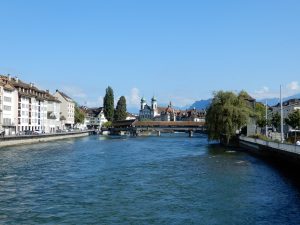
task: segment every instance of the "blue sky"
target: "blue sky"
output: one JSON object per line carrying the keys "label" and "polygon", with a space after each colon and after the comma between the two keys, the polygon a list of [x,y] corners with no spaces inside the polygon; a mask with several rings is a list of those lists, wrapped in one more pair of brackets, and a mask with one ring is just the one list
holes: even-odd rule
{"label": "blue sky", "polygon": [[234,91],[245,89],[257,98],[278,96],[279,84],[284,85],[285,96],[300,92],[299,84],[300,76],[300,1],[285,0],[219,1],[215,0],[209,1],[130,1],[94,1],[90,0],[80,1],[55,0],[47,1],[27,1],[1,0],[0,5],[1,12],[0,29],[0,73],[16,75],[22,80],[33,82],[42,88],[52,90],[61,89],[76,99],[80,104],[97,105],[101,104],[105,89],[109,84],[114,88],[116,97],[126,95],[130,109],[137,107],[141,96],[150,99],[154,93],[161,104],[172,101],[174,105],[182,106],[191,104],[193,101],[210,97],[213,91],[221,89]]}

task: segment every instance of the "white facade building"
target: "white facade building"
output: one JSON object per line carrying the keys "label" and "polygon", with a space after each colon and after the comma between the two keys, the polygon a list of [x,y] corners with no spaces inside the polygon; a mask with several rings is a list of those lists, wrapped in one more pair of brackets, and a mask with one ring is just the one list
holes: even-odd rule
{"label": "white facade building", "polygon": [[18,96],[17,92],[10,84],[3,82],[1,82],[3,86],[1,88],[1,118],[2,130],[6,131],[5,132],[5,135],[13,135],[16,133],[17,115],[17,102]]}
{"label": "white facade building", "polygon": [[152,120],[156,117],[160,115],[158,111],[158,106],[157,101],[154,96],[151,100],[151,106],[147,105],[146,101],[143,97],[141,100],[141,108],[139,112],[139,119],[142,120]]}
{"label": "white facade building", "polygon": [[85,116],[84,124],[87,129],[100,129],[103,125],[105,123],[108,121],[105,116],[104,113],[104,108],[102,107],[97,108],[93,108],[81,107],[81,110],[84,112]]}
{"label": "white facade building", "polygon": [[[29,131],[54,132],[53,125],[58,129],[57,125],[60,125],[59,117],[60,113],[60,101],[46,91],[41,90],[35,87],[33,83],[27,84],[17,78],[18,77],[13,78],[9,76],[0,76],[1,96],[1,106],[3,109],[1,115],[1,122],[6,135],[11,135],[21,133],[25,131]],[[57,116],[54,123],[53,118],[48,117],[48,111],[52,112]]]}
{"label": "white facade building", "polygon": [[68,128],[72,128],[74,127],[75,119],[75,102],[68,96],[64,93],[58,90],[55,91],[57,92],[53,95],[61,102],[60,111],[61,109],[61,117],[60,117],[63,122],[63,129]]}
{"label": "white facade building", "polygon": [[49,98],[47,101],[47,114],[46,127],[45,132],[48,133],[53,133],[60,129],[61,129],[60,112],[60,105],[61,105],[60,101],[55,98]]}

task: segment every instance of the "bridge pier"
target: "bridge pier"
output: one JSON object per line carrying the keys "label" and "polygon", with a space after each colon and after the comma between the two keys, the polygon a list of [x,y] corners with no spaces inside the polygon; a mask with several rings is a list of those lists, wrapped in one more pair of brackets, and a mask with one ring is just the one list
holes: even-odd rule
{"label": "bridge pier", "polygon": [[157,131],[157,136],[160,137],[161,135],[161,131]]}
{"label": "bridge pier", "polygon": [[189,136],[190,138],[193,137],[193,131],[190,130],[189,132]]}

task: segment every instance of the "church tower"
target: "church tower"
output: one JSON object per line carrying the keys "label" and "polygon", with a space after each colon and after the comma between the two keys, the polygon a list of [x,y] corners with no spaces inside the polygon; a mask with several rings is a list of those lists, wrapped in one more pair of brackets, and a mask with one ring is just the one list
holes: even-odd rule
{"label": "church tower", "polygon": [[144,110],[146,105],[146,101],[144,97],[141,99],[141,110]]}
{"label": "church tower", "polygon": [[158,112],[158,106],[156,98],[153,96],[151,100],[152,104],[153,117],[155,117],[159,115]]}
{"label": "church tower", "polygon": [[155,97],[153,96],[151,100],[152,102],[152,110],[157,110],[158,105],[157,107],[157,101]]}

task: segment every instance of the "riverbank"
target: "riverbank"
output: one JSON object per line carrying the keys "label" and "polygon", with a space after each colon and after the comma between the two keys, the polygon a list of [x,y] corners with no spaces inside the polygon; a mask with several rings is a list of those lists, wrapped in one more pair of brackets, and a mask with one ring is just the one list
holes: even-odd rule
{"label": "riverbank", "polygon": [[300,167],[300,146],[288,144],[284,144],[275,142],[265,141],[263,140],[246,137],[240,137],[239,140],[239,146],[244,149],[245,149],[251,153],[253,153],[262,156],[271,160],[274,160],[283,163],[287,164],[287,165]]}
{"label": "riverbank", "polygon": [[27,144],[31,144],[43,142],[47,142],[65,139],[72,138],[82,137],[87,136],[89,135],[89,131],[84,131],[80,132],[71,132],[67,133],[51,134],[34,135],[18,136],[13,136],[5,137],[0,139],[0,148],[4,147],[22,145]]}

